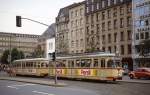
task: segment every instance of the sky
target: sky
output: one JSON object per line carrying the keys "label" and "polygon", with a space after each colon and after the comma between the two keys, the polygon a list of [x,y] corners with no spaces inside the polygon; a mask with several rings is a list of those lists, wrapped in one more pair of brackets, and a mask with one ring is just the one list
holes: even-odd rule
{"label": "sky", "polygon": [[27,18],[35,20],[46,24],[49,25],[55,22],[55,18],[56,18],[60,9],[71,4],[83,1],[84,0],[0,0],[0,32],[18,33],[29,34],[33,34],[40,35],[49,27],[24,19],[22,19],[22,27],[16,27],[16,16],[20,16],[23,18]]}

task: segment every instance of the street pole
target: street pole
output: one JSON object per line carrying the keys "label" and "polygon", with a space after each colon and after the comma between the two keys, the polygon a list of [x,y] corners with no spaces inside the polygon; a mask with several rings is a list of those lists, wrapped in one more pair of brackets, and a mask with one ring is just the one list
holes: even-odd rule
{"label": "street pole", "polygon": [[[57,68],[56,59],[54,60],[55,68],[55,84],[57,84]],[[55,52],[55,58],[56,56],[56,50]]]}
{"label": "street pole", "polygon": [[10,34],[10,43],[9,56],[9,63],[11,66],[11,38],[12,34]]}

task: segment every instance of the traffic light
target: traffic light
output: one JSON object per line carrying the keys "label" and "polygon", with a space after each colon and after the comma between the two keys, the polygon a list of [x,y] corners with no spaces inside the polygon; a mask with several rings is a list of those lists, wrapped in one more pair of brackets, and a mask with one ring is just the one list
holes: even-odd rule
{"label": "traffic light", "polygon": [[52,54],[52,61],[55,61],[56,60],[56,56],[54,51]]}
{"label": "traffic light", "polygon": [[21,27],[22,25],[21,20],[21,16],[16,16],[16,25],[17,27]]}

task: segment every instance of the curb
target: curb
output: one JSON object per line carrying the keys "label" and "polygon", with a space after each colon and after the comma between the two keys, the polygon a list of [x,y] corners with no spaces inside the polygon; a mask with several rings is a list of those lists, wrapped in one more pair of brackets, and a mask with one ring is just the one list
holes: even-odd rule
{"label": "curb", "polygon": [[14,81],[21,82],[30,83],[44,85],[49,86],[60,87],[64,87],[68,85],[64,83],[60,83],[56,84],[51,82],[47,83],[43,83],[45,82],[49,82],[48,81],[44,81],[42,84],[42,82],[30,81],[25,80],[21,79],[16,79],[12,78],[14,79],[6,78],[0,78],[0,80],[5,80]]}
{"label": "curb", "polygon": [[132,83],[145,84],[150,84],[150,82],[142,81],[129,81],[123,80],[119,80],[116,82],[121,82],[128,83]]}

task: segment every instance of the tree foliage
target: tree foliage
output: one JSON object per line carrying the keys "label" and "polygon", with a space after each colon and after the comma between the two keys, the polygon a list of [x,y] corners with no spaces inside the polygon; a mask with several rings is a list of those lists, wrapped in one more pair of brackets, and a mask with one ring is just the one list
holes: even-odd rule
{"label": "tree foliage", "polygon": [[44,57],[44,50],[42,50],[41,45],[38,45],[35,49],[33,53],[32,52],[32,57],[35,58],[39,58]]}
{"label": "tree foliage", "polygon": [[2,57],[1,58],[1,62],[5,64],[6,64],[10,63],[8,62],[9,54],[9,50],[5,50],[3,53]]}
{"label": "tree foliage", "polygon": [[[11,51],[11,62],[18,59],[23,59],[24,57],[24,53],[22,51],[18,51],[18,49],[17,48],[13,48]],[[1,58],[1,62],[5,64],[8,64],[10,60],[10,56],[8,55],[10,55],[10,51],[9,50],[5,50]]]}

